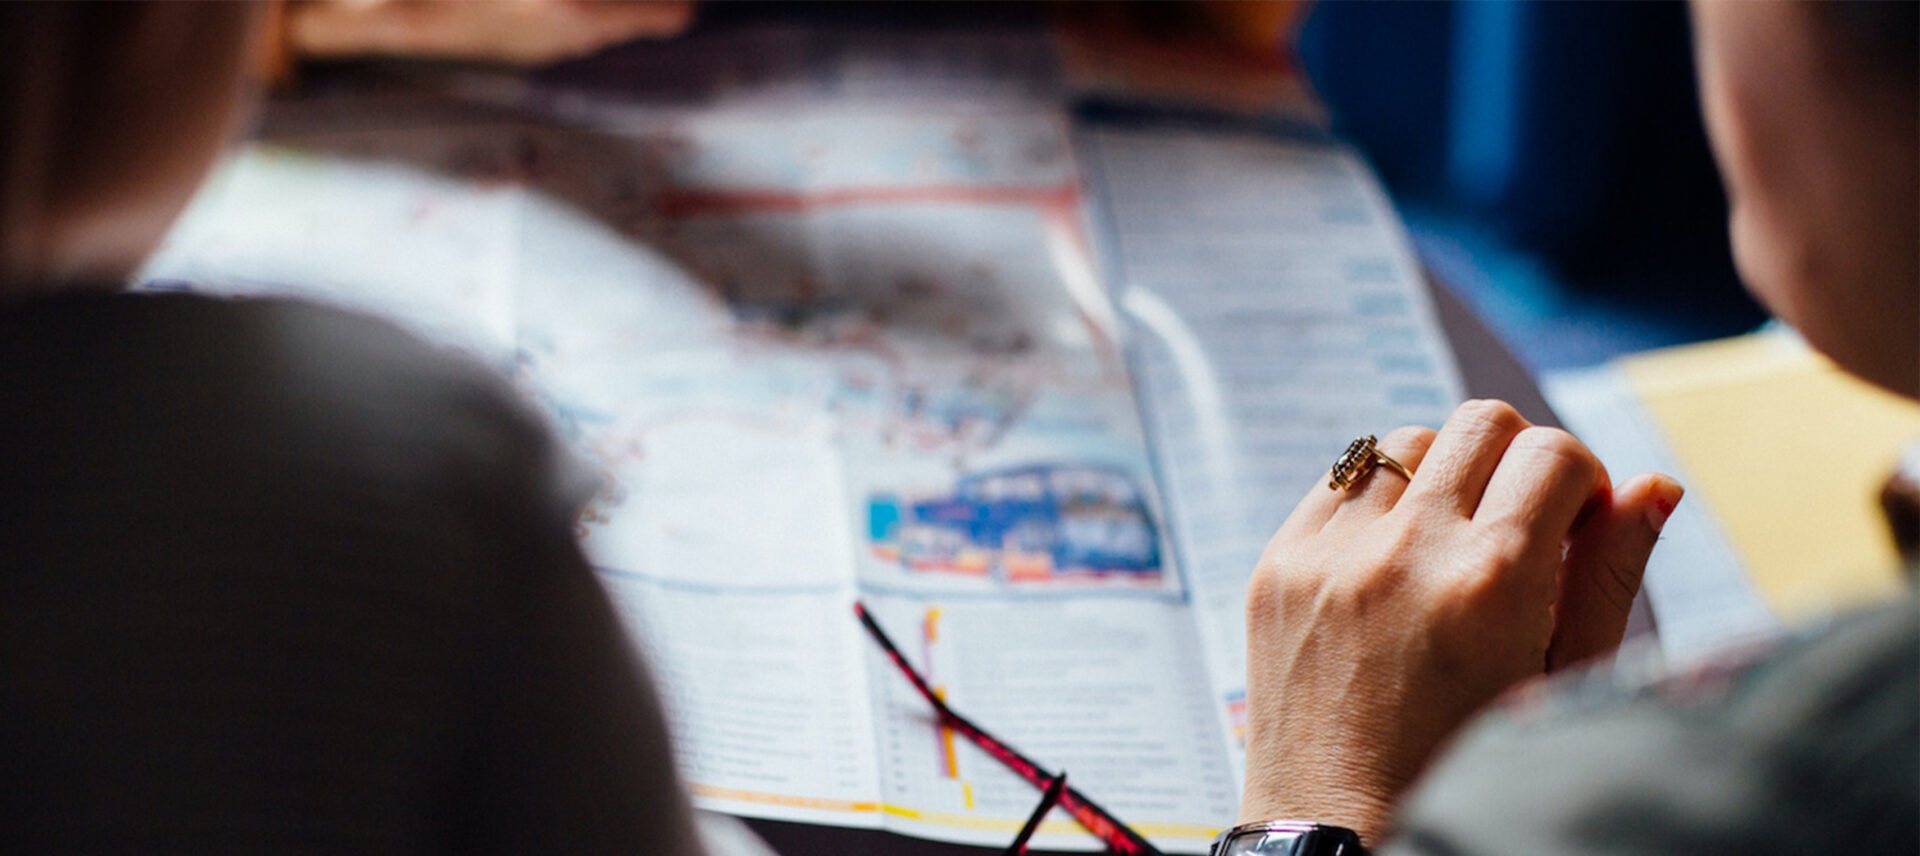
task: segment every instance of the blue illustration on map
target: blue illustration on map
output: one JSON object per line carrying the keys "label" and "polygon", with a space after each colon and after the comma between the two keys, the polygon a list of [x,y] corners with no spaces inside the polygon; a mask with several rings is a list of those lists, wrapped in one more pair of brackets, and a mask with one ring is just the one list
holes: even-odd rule
{"label": "blue illustration on map", "polygon": [[949,493],[905,499],[891,494],[875,494],[868,502],[868,533],[873,553],[910,571],[986,577],[1009,583],[1043,582],[1062,578],[1123,576],[1143,580],[1157,580],[1162,570],[1156,527],[1142,493],[1127,473],[1097,466],[1035,465],[970,475],[959,479]]}

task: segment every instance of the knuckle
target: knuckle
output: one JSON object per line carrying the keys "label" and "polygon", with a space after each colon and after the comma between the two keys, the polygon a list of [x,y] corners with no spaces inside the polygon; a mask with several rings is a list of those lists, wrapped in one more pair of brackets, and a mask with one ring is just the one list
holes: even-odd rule
{"label": "knuckle", "polygon": [[1257,626],[1263,617],[1275,614],[1278,610],[1282,599],[1280,576],[1272,566],[1263,563],[1250,578],[1246,599],[1246,611],[1250,626]]}
{"label": "knuckle", "polygon": [[1529,424],[1511,405],[1504,401],[1495,399],[1477,399],[1464,402],[1454,411],[1454,418],[1463,422],[1465,426],[1481,433],[1510,433],[1520,431]]}
{"label": "knuckle", "polygon": [[1571,434],[1563,429],[1549,426],[1530,426],[1518,435],[1515,442],[1528,444],[1539,448],[1571,454],[1585,454],[1585,446]]}
{"label": "knuckle", "polygon": [[1557,428],[1534,426],[1522,430],[1510,444],[1508,454],[1541,459],[1547,469],[1564,472],[1569,475],[1592,475],[1599,467],[1598,460],[1584,444],[1568,432]]}
{"label": "knuckle", "polygon": [[1399,450],[1423,450],[1430,446],[1437,434],[1434,430],[1423,426],[1409,425],[1397,428],[1387,434],[1382,440],[1380,445],[1390,451]]}
{"label": "knuckle", "polygon": [[1299,561],[1284,554],[1263,561],[1250,580],[1247,595],[1247,609],[1249,616],[1270,615],[1284,613],[1296,607],[1303,599],[1311,601],[1325,584],[1327,573],[1316,563]]}

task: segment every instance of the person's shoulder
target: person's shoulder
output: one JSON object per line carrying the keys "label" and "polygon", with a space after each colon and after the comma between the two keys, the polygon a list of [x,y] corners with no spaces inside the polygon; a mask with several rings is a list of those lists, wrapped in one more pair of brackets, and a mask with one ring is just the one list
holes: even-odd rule
{"label": "person's shoulder", "polygon": [[1838,829],[1865,852],[1920,837],[1920,783],[1913,775],[1920,758],[1920,599],[1905,597],[1797,633],[1748,644],[1666,672],[1635,665],[1636,657],[1532,684],[1511,695],[1469,727],[1404,803],[1391,853],[1636,853],[1812,853]]}
{"label": "person's shoulder", "polygon": [[166,385],[171,392],[191,395],[201,388],[227,392],[253,383],[297,381],[369,394],[381,394],[385,387],[430,378],[470,387],[485,385],[485,372],[469,360],[428,344],[386,320],[339,307],[297,299],[217,297],[193,293],[66,293],[0,305],[0,357],[17,391],[35,387],[51,391],[79,392],[92,385],[62,386],[54,382],[99,376],[102,388],[120,393],[138,386]]}
{"label": "person's shoulder", "polygon": [[[362,849],[417,849],[454,807],[484,788],[467,782],[490,752],[509,678],[540,687],[518,710],[570,726],[547,690],[613,658],[616,634],[583,634],[582,624],[612,625],[575,543],[558,442],[508,384],[481,362],[367,315],[300,301],[132,294],[43,298],[0,306],[0,632],[0,706],[8,715],[0,749],[27,746],[20,781],[48,782],[49,841],[116,840],[152,829],[226,849],[281,851],[349,837]],[[126,817],[68,812],[59,795],[97,792]],[[81,709],[139,711],[138,717],[74,716]],[[79,830],[75,818],[114,821]],[[457,781],[459,801],[436,787]]]}
{"label": "person's shoulder", "polygon": [[0,307],[0,392],[10,404],[0,419],[0,434],[20,460],[34,455],[57,490],[97,475],[136,489],[170,490],[215,506],[223,492],[258,491],[262,502],[301,503],[307,515],[323,495],[399,514],[422,503],[562,525],[592,488],[541,418],[498,372],[459,349],[433,344],[387,320],[314,302],[279,298],[227,298],[185,294],[130,293],[43,298]]}

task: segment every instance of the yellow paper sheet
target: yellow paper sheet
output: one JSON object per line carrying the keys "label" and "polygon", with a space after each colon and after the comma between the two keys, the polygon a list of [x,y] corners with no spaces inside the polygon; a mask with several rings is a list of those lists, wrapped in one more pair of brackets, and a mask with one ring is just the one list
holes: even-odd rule
{"label": "yellow paper sheet", "polygon": [[1920,406],[1850,377],[1790,335],[1764,333],[1639,355],[1623,361],[1622,368],[1685,471],[1695,501],[1705,500],[1751,573],[1754,584],[1782,619],[1792,624],[1900,591],[1897,555],[1876,498],[1903,445],[1920,438]]}

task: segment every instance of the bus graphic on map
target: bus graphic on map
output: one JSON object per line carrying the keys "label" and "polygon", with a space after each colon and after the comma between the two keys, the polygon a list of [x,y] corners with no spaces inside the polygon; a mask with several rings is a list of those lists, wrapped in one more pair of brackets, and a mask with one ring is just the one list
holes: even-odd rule
{"label": "bus graphic on map", "polygon": [[1135,482],[1122,471],[1092,466],[1033,465],[981,473],[961,478],[950,493],[904,500],[893,494],[875,494],[869,500],[869,534],[873,554],[913,572],[945,573],[1024,583],[1076,578],[1123,578],[1151,583],[1160,579],[1161,562],[1156,525]]}

